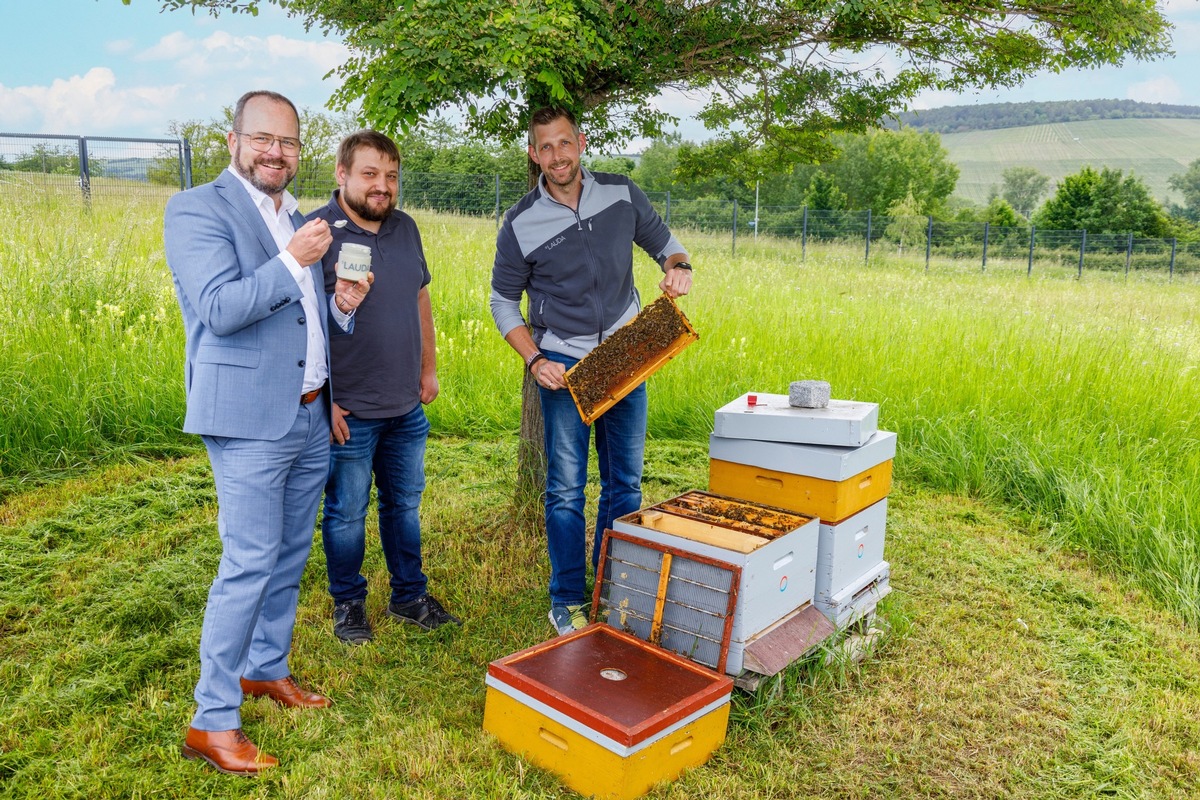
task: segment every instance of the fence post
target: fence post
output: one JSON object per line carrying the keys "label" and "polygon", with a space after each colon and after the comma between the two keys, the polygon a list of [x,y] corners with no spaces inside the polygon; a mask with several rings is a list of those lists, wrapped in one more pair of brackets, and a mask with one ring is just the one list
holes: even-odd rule
{"label": "fence post", "polygon": [[925,267],[926,273],[929,270],[931,254],[931,248],[933,229],[933,216],[929,214],[927,223],[926,240]]}
{"label": "fence post", "polygon": [[864,263],[869,262],[871,233],[872,229],[872,211],[868,207],[867,211],[866,222],[866,238]]}
{"label": "fence post", "polygon": [[193,184],[192,173],[192,153],[189,140],[185,138],[180,138],[180,167],[181,189],[185,190],[192,188]]}
{"label": "fence post", "polygon": [[806,260],[807,229],[808,227],[808,208],[806,204],[803,208],[802,217],[802,262]]}
{"label": "fence post", "polygon": [[500,173],[495,173],[495,214],[496,226],[498,230],[500,225],[501,203],[501,182]]}
{"label": "fence post", "polygon": [[665,207],[665,215],[664,223],[670,228],[671,214],[671,195],[670,190],[666,190]]}
{"label": "fence post", "polygon": [[736,198],[733,201],[732,226],[732,240],[731,255],[736,256],[736,251],[737,218],[738,214],[738,202]]}
{"label": "fence post", "polygon": [[1132,254],[1134,234],[1130,232],[1128,237],[1127,254],[1125,269],[1125,278],[1127,279],[1129,272]]}
{"label": "fence post", "polygon": [[87,137],[80,137],[78,141],[79,165],[79,183],[84,201],[90,203],[90,174],[88,161],[87,142]]}
{"label": "fence post", "polygon": [[1085,253],[1086,249],[1086,228],[1082,232],[1077,279],[1081,279]]}
{"label": "fence post", "polygon": [[1169,269],[1169,281],[1173,281],[1173,275],[1176,258],[1177,238],[1172,238],[1171,243],[1171,253]]}
{"label": "fence post", "polygon": [[985,221],[984,223],[983,236],[982,262],[981,271],[986,271],[987,261],[987,255],[989,239],[990,223]]}
{"label": "fence post", "polygon": [[1027,277],[1031,276],[1034,255],[1035,237],[1036,226],[1031,224],[1028,261],[1027,272]]}

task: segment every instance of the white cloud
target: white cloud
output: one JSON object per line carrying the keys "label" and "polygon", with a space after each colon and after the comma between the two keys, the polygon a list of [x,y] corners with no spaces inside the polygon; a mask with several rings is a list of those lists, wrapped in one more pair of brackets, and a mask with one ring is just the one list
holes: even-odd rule
{"label": "white cloud", "polygon": [[116,78],[111,68],[96,67],[83,74],[55,80],[48,86],[0,87],[0,125],[6,128],[30,132],[81,134],[92,134],[127,131],[160,122],[163,107],[170,104],[179,95],[181,87],[173,85],[127,89],[118,88]]}
{"label": "white cloud", "polygon": [[1180,104],[1184,99],[1184,92],[1177,82],[1169,76],[1158,76],[1145,81],[1129,84],[1127,91],[1127,98],[1138,101],[1152,103]]}
{"label": "white cloud", "polygon": [[318,79],[331,69],[345,62],[349,56],[349,49],[339,42],[328,40],[302,40],[281,35],[257,36],[236,36],[224,31],[217,31],[201,39],[190,37],[181,32],[173,32],[137,56],[137,60],[170,62],[185,74],[200,79],[223,73],[269,74],[282,70]]}

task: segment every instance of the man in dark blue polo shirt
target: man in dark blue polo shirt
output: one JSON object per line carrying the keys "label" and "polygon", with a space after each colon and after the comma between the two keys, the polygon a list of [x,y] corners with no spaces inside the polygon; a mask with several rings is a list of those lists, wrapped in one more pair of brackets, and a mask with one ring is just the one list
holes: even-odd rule
{"label": "man in dark blue polo shirt", "polygon": [[434,400],[439,390],[436,369],[434,326],[428,284],[431,280],[417,227],[411,217],[395,208],[399,189],[399,151],[390,137],[367,129],[348,136],[339,146],[336,170],[338,186],[328,204],[309,215],[329,222],[334,240],[322,262],[327,286],[334,286],[336,261],[343,242],[371,248],[372,302],[358,306],[353,333],[332,344],[330,369],[333,398],[333,420],[330,474],[326,485],[322,532],[330,590],[334,603],[334,634],[343,641],[357,645],[374,638],[366,612],[367,582],[361,573],[365,547],[365,524],[373,476],[377,490],[380,540],[390,576],[391,597],[386,611],[390,617],[430,630],[446,624],[461,625],[426,589],[427,580],[422,568],[419,507],[425,484],[424,455],[429,425],[422,406]]}

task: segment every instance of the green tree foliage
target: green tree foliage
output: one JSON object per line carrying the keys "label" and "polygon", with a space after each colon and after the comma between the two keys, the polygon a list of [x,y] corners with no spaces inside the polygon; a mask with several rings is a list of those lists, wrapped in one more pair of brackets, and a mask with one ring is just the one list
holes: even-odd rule
{"label": "green tree foliage", "polygon": [[1045,202],[1033,218],[1038,228],[1085,230],[1091,233],[1121,233],[1132,232],[1135,236],[1159,237],[1169,236],[1171,230],[1168,219],[1144,182],[1132,175],[1123,176],[1122,171],[1104,167],[1098,172],[1088,165],[1080,171],[1063,179],[1053,196]]}
{"label": "green tree foliage", "polygon": [[928,232],[928,216],[921,214],[919,203],[911,191],[904,198],[895,202],[888,209],[889,222],[885,230],[885,237],[897,243],[897,252],[902,254],[906,247],[911,248],[924,243]]}
{"label": "green tree foliage", "polygon": [[[787,163],[809,161],[828,152],[829,133],[865,130],[898,111],[919,92],[1016,85],[1038,71],[1123,63],[1126,58],[1149,59],[1169,53],[1169,26],[1154,0],[999,0],[966,4],[953,0],[631,0],[541,0],[537,2],[437,0],[159,0],[165,8],[256,11],[259,2],[273,2],[321,30],[342,37],[354,55],[335,71],[341,83],[332,102],[341,109],[360,103],[365,118],[384,131],[408,130],[435,111],[453,106],[465,112],[471,132],[509,142],[523,132],[532,106],[554,103],[574,109],[599,149],[635,136],[655,137],[670,119],[655,103],[656,95],[667,86],[701,89],[710,97],[699,118],[722,134],[701,152],[705,164],[747,181]],[[885,56],[895,67],[876,67]]]}
{"label": "green tree foliage", "polygon": [[983,211],[981,221],[988,223],[993,227],[1012,228],[1023,228],[1027,227],[1026,219],[1014,209],[1007,199],[1000,197],[994,197]]}
{"label": "green tree foliage", "polygon": [[635,160],[626,156],[618,156],[606,157],[603,156],[590,159],[588,166],[593,170],[603,172],[616,173],[626,175],[631,175],[636,166]]}
{"label": "green tree foliage", "polygon": [[28,151],[17,156],[12,163],[12,169],[19,171],[49,174],[79,175],[79,156],[77,147],[65,145],[49,145],[40,143],[35,145]]}
{"label": "green tree foliage", "polygon": [[1013,210],[1028,219],[1049,186],[1050,178],[1031,167],[1017,166],[1005,169],[1002,173],[1002,184],[998,191],[993,188],[992,197],[1002,197]]}
{"label": "green tree foliage", "polygon": [[951,162],[937,135],[905,129],[898,131],[874,129],[862,135],[836,137],[835,143],[840,153],[822,167],[845,194],[849,209],[870,209],[877,214],[886,214],[891,207],[911,195],[915,202],[918,213],[925,215],[937,213],[955,188],[959,173],[958,167]]}
{"label": "green tree foliage", "polygon": [[803,198],[803,205],[816,210],[847,210],[849,201],[847,195],[838,188],[834,180],[828,173],[817,171],[812,176]]}
{"label": "green tree foliage", "polygon": [[1192,223],[1200,222],[1200,158],[1190,163],[1186,171],[1169,177],[1168,182],[1169,186],[1182,194],[1184,202],[1182,207],[1175,207],[1177,215]]}
{"label": "green tree foliage", "polygon": [[404,170],[408,173],[446,173],[468,175],[500,175],[502,180],[522,182],[526,179],[528,159],[523,144],[514,142],[502,147],[490,146],[458,130],[445,120],[439,118],[396,138],[401,153]]}

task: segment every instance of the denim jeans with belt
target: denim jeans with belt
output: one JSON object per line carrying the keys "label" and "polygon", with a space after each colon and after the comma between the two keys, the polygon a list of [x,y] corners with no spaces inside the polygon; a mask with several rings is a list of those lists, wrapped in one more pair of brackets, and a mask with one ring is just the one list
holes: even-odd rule
{"label": "denim jeans with belt", "polygon": [[[604,530],[611,527],[614,519],[641,508],[641,487],[647,419],[647,389],[643,384],[603,413],[590,427],[583,423],[568,389],[550,390],[539,387],[544,423],[544,438],[547,461],[545,520],[551,569],[549,591],[552,605],[572,605],[585,603],[586,558],[585,491],[591,432],[595,428],[595,441],[601,485],[592,555],[593,568],[597,565]],[[547,353],[548,358],[569,368],[578,360],[556,353]]]}
{"label": "denim jeans with belt", "polygon": [[429,423],[420,404],[403,416],[380,419],[361,419],[348,414],[345,418],[351,437],[343,444],[332,443],[330,451],[330,473],[326,484],[322,533],[330,591],[335,604],[367,598],[367,580],[361,575],[365,546],[365,524],[373,475],[377,490],[379,535],[390,578],[391,602],[402,603],[415,600],[425,593],[427,580],[422,568],[419,504],[425,485],[424,460]]}

